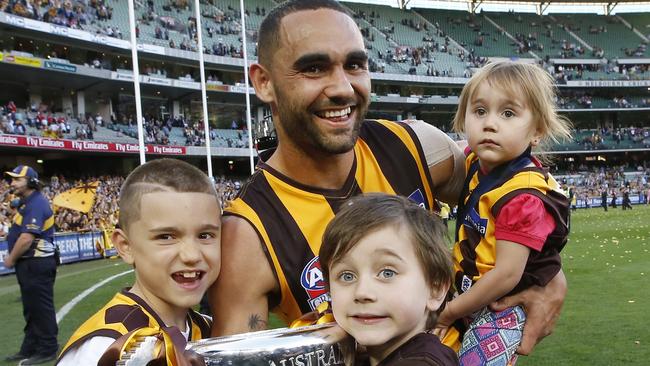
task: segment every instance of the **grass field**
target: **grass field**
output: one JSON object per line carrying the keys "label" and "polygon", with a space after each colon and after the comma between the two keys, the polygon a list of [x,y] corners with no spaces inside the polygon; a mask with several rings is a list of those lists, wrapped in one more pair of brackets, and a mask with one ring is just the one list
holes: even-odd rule
{"label": "grass field", "polygon": [[[570,241],[563,253],[564,269],[569,282],[569,291],[561,318],[554,334],[538,346],[532,356],[520,358],[518,365],[647,365],[650,352],[649,310],[650,306],[650,245],[650,206],[635,206],[633,211],[610,210],[607,214],[600,209],[580,210],[573,215]],[[108,277],[131,269],[118,259],[87,262],[60,267],[55,288],[55,303],[57,310],[84,290]],[[22,337],[23,320],[18,286],[14,276],[0,277],[0,318],[3,324],[0,333],[0,359],[18,350]],[[133,274],[128,274],[113,280],[95,291],[78,304],[60,323],[59,342],[63,344],[80,323],[97,310],[121,288],[133,283]],[[277,319],[272,319],[272,325],[281,326]],[[12,365],[1,361],[0,365]]]}

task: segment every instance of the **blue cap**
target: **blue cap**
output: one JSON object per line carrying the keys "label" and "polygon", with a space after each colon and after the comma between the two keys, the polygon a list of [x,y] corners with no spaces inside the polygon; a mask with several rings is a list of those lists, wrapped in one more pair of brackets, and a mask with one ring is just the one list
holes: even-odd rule
{"label": "blue cap", "polygon": [[32,168],[26,165],[19,165],[12,171],[8,171],[4,173],[14,178],[24,177],[38,179],[38,173]]}

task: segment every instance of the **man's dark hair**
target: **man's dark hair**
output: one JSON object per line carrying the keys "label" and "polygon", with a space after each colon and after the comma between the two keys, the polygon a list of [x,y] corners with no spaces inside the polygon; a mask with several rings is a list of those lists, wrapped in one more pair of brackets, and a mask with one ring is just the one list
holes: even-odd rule
{"label": "man's dark hair", "polygon": [[259,63],[267,67],[271,65],[274,51],[279,47],[280,41],[279,31],[281,22],[284,17],[290,14],[301,11],[310,10],[316,10],[324,8],[334,10],[345,14],[352,18],[351,14],[341,5],[336,0],[289,0],[273,8],[261,23],[259,31],[258,48],[258,57]]}

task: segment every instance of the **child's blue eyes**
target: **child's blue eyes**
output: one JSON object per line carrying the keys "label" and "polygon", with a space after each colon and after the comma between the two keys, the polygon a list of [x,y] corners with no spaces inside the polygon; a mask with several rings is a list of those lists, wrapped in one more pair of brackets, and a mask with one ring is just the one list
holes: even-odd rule
{"label": "child's blue eyes", "polygon": [[339,277],[342,281],[347,282],[353,281],[355,277],[352,273],[346,272],[344,273],[342,273]]}
{"label": "child's blue eyes", "polygon": [[[391,269],[381,269],[377,275],[378,278],[383,279],[388,279],[392,278],[397,275],[397,272]],[[350,272],[342,272],[338,277],[339,280],[345,282],[351,282],[355,280],[356,278],[355,274],[354,274]]]}
{"label": "child's blue eyes", "polygon": [[390,278],[394,277],[397,273],[394,271],[390,269],[382,269],[384,270],[380,271],[380,277],[385,278]]}

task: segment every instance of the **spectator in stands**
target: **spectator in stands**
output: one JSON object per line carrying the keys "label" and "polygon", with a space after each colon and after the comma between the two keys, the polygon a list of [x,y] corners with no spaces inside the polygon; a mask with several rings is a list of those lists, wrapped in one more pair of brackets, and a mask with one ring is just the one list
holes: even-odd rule
{"label": "spectator in stands", "polygon": [[16,120],[15,122],[14,129],[13,133],[19,135],[26,135],[26,127],[23,125],[21,120]]}

